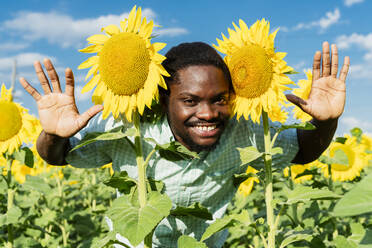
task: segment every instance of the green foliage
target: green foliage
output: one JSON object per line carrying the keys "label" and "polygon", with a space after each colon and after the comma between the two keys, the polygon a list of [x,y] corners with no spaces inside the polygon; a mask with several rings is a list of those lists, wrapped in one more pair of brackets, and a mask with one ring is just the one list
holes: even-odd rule
{"label": "green foliage", "polygon": [[31,168],[33,168],[34,162],[34,156],[31,150],[27,147],[23,147],[18,150],[15,151],[13,155],[15,159],[19,161],[23,164]]}
{"label": "green foliage", "polygon": [[179,206],[178,206],[174,209],[170,211],[170,214],[176,216],[192,216],[197,217],[202,219],[211,220],[213,219],[212,214],[204,207],[198,202],[197,202],[187,207]]}
{"label": "green foliage", "polygon": [[113,222],[114,229],[129,240],[132,245],[137,246],[149,234],[164,217],[168,216],[172,205],[171,201],[168,196],[155,191],[149,193],[146,205],[141,208],[137,202],[133,203],[128,195],[124,195],[118,198],[113,202],[112,207],[108,210],[107,215]]}
{"label": "green foliage", "polygon": [[[47,173],[41,174],[37,176],[27,176],[26,182],[23,185],[16,182],[9,183],[9,191],[14,196],[13,205],[7,212],[7,205],[6,190],[4,190],[5,194],[0,195],[0,246],[4,248],[8,239],[9,230],[11,230],[13,238],[13,247],[19,248],[28,247],[52,247],[72,247],[84,248],[90,247],[104,237],[108,230],[106,224],[103,220],[103,214],[110,205],[115,196],[115,191],[102,183],[103,178],[108,176],[108,169],[85,170],[66,167],[64,168],[53,168]],[[6,186],[5,177],[0,177],[0,185]],[[63,178],[57,176],[59,170],[62,170]],[[11,225],[11,229],[7,228]]]}
{"label": "green foliage", "polygon": [[366,213],[372,212],[372,173],[371,173],[366,177],[353,188],[348,192],[345,195],[335,206],[333,211],[333,215],[338,216],[354,216]]}
{"label": "green foliage", "polygon": [[263,153],[258,151],[256,147],[252,146],[248,147],[242,148],[237,148],[240,154],[240,158],[242,163],[241,162],[241,166],[249,163],[259,158],[263,155]]}

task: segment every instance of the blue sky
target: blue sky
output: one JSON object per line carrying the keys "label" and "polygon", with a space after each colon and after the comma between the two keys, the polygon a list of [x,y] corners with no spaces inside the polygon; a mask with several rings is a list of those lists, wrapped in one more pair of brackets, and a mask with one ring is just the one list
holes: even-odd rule
{"label": "blue sky", "polygon": [[[17,62],[17,78],[22,76],[38,88],[38,81],[33,70],[33,61],[47,57],[52,59],[63,82],[65,67],[73,68],[76,78],[76,91],[78,107],[82,111],[86,110],[91,104],[89,93],[83,94],[78,93],[85,84],[84,79],[87,70],[77,70],[77,66],[89,56],[76,51],[86,46],[86,37],[99,33],[101,27],[110,24],[116,24],[127,15],[134,5],[141,6],[145,15],[162,27],[155,29],[154,33],[158,35],[153,41],[168,43],[162,51],[163,55],[171,47],[182,42],[201,41],[211,44],[216,43],[216,38],[221,38],[221,32],[227,35],[227,28],[232,28],[232,22],[236,23],[242,18],[249,26],[257,20],[264,18],[270,21],[272,31],[280,27],[276,40],[277,51],[287,52],[286,62],[301,74],[290,76],[296,82],[305,76],[302,70],[311,68],[312,59],[315,51],[320,49],[323,41],[338,44],[341,63],[344,56],[349,55],[351,59],[351,67],[347,81],[347,97],[345,111],[339,123],[338,134],[344,133],[355,126],[359,126],[366,132],[372,134],[372,16],[371,17],[372,1],[366,0],[347,0],[279,1],[275,0],[257,1],[242,0],[228,1],[205,0],[201,1],[172,1],[168,0],[114,1],[78,1],[57,0],[53,1],[29,0],[3,1],[0,19],[0,83],[5,83],[9,89],[11,83],[13,62]],[[36,104],[21,87],[17,80],[15,88],[15,99],[29,109],[31,113],[36,114]]]}

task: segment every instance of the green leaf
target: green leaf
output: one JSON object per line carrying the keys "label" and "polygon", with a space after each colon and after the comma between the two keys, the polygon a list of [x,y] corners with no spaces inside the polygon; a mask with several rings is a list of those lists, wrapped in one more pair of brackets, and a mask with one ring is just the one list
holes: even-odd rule
{"label": "green leaf", "polygon": [[311,123],[309,122],[304,122],[302,123],[297,123],[289,125],[282,125],[278,130],[278,132],[280,132],[287,129],[295,128],[305,130],[313,130],[317,128]]}
{"label": "green leaf", "polygon": [[352,129],[351,128],[350,132],[352,135],[352,136],[356,137],[359,142],[360,142],[362,134],[363,134],[363,132],[360,128],[356,127]]}
{"label": "green leaf", "polygon": [[175,209],[170,211],[170,214],[176,216],[192,216],[208,220],[212,220],[213,218],[212,214],[208,211],[208,209],[204,207],[198,202],[197,202],[188,207],[178,206]]}
{"label": "green leaf", "polygon": [[26,182],[22,185],[25,189],[30,190],[35,190],[41,193],[46,194],[50,193],[51,191],[51,187],[41,178],[37,176],[31,176],[27,175],[26,178]]}
{"label": "green leaf", "polygon": [[366,232],[362,224],[358,223],[351,223],[350,226],[352,235],[349,238],[348,236],[348,240],[350,240],[358,244],[359,244],[361,240],[362,240]]}
{"label": "green leaf", "polygon": [[34,156],[31,150],[27,147],[22,147],[21,149],[17,150],[13,153],[15,159],[21,162],[21,164],[23,164],[31,168],[33,168],[34,162]]}
{"label": "green leaf", "polygon": [[20,218],[22,215],[22,211],[19,207],[15,206],[12,206],[8,211],[6,215],[7,221],[6,219],[6,224],[14,224],[18,223]]}
{"label": "green leaf", "polygon": [[161,144],[157,143],[154,139],[150,138],[146,138],[143,140],[156,144],[155,149],[159,151],[159,155],[164,158],[171,161],[177,161],[185,159],[195,158],[199,158],[198,154],[189,150],[179,142],[175,141],[169,142],[171,143]]}
{"label": "green leaf", "polygon": [[250,223],[248,212],[244,210],[239,214],[234,214],[226,215],[222,218],[218,219],[208,227],[202,236],[200,241],[204,241],[210,237],[214,234],[224,229],[232,226],[237,222],[243,223],[245,225],[249,225]]}
{"label": "green leaf", "polygon": [[251,146],[249,147],[241,148],[237,148],[240,154],[240,158],[242,163],[241,162],[241,166],[251,162],[257,159],[263,155],[263,153],[258,151],[256,147]]}
{"label": "green leaf", "polygon": [[353,216],[362,214],[372,212],[372,174],[369,174],[358,183],[357,183],[355,187],[345,194],[342,199],[339,200],[335,206],[333,213],[334,216]]}
{"label": "green leaf", "polygon": [[288,197],[286,204],[292,204],[300,202],[305,202],[311,200],[317,200],[321,199],[323,200],[340,198],[341,196],[338,195],[327,189],[317,189],[301,185],[299,185],[293,190],[289,192]]}
{"label": "green leaf", "polygon": [[345,144],[345,143],[347,139],[346,137],[337,137],[335,140],[335,142],[342,143],[340,144]]}
{"label": "green leaf", "polygon": [[116,239],[116,233],[114,232],[109,232],[105,237],[97,242],[94,242],[91,247],[94,248],[100,248],[104,247],[110,243],[110,241],[115,241]]}
{"label": "green leaf", "polygon": [[336,246],[336,248],[357,248],[358,246],[354,243],[352,241],[348,241],[344,236],[337,236],[334,240],[334,242]]}
{"label": "green leaf", "polygon": [[39,226],[47,226],[49,222],[50,223],[53,222],[57,217],[57,213],[54,211],[47,208],[43,210],[42,209],[42,214],[39,218],[35,219],[35,224]]}
{"label": "green leaf", "polygon": [[168,196],[155,191],[149,193],[147,202],[145,206],[141,208],[137,205],[133,205],[129,197],[124,195],[116,199],[113,203],[111,208],[107,212],[108,217],[113,221],[114,231],[119,232],[123,236],[127,238],[133,246],[137,246],[156,226],[164,217],[168,216],[172,205],[171,201]]}
{"label": "green leaf", "polygon": [[288,72],[283,73],[287,75],[294,74],[299,74],[299,72],[292,70]]}
{"label": "green leaf", "polygon": [[131,190],[131,188],[137,185],[137,182],[133,179],[129,177],[127,172],[125,171],[121,171],[120,173],[116,171],[115,171],[111,178],[102,182],[106,185],[115,188],[119,190],[119,192],[126,194],[129,194]]}
{"label": "green leaf", "polygon": [[283,154],[283,149],[280,147],[274,147],[271,151],[271,155],[273,156],[277,154]]}
{"label": "green leaf", "polygon": [[94,142],[101,140],[115,140],[130,136],[134,136],[136,131],[135,132],[135,128],[130,128],[123,132],[123,127],[118,127],[106,132],[94,132],[86,134],[82,140],[72,149],[69,151],[71,152],[82,147]]}
{"label": "green leaf", "polygon": [[283,248],[287,246],[292,243],[299,241],[305,240],[309,241],[312,237],[312,235],[308,234],[301,233],[298,233],[290,235],[283,240],[280,246],[280,248]]}
{"label": "green leaf", "polygon": [[236,188],[238,186],[247,179],[251,177],[257,177],[257,174],[251,173],[243,173],[239,174],[234,174],[233,177],[233,183]]}
{"label": "green leaf", "polygon": [[181,236],[180,236],[177,243],[177,247],[180,248],[208,248],[205,243],[199,242],[195,239],[192,237],[184,235],[183,235]]}
{"label": "green leaf", "polygon": [[162,181],[156,180],[150,177],[148,177],[147,180],[147,186],[149,191],[156,191],[162,193],[164,187],[164,183]]}
{"label": "green leaf", "polygon": [[367,229],[363,238],[360,242],[359,245],[360,248],[372,248],[372,231],[371,229]]}

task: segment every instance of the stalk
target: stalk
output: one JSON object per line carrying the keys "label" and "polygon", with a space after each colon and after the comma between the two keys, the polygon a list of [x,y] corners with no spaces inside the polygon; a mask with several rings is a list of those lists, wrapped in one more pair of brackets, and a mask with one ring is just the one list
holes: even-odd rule
{"label": "stalk", "polygon": [[[295,226],[297,226],[299,223],[297,211],[298,203],[294,203],[296,204],[292,204],[291,206],[293,217],[293,221],[295,222]],[[294,183],[292,177],[291,167],[289,167],[289,185],[291,190],[295,189],[294,188]]]}
{"label": "stalk", "polygon": [[265,172],[265,199],[266,207],[267,223],[269,228],[268,239],[268,248],[275,248],[275,225],[274,220],[273,197],[273,187],[272,166],[271,143],[271,138],[270,134],[268,116],[267,112],[262,111],[262,115],[264,132],[264,140],[265,152],[264,156]]}
{"label": "stalk", "polygon": [[[139,114],[135,112],[134,117],[134,124],[136,131],[135,137],[135,141],[134,146],[135,144],[136,159],[138,171],[138,194],[140,206],[142,208],[146,206],[147,200],[146,174],[146,165],[143,156],[142,148],[142,144],[140,128],[140,121]],[[145,237],[144,243],[144,247],[147,248],[151,248],[152,246],[152,233],[153,235],[152,231],[150,234]]]}
{"label": "stalk", "polygon": [[[13,161],[13,158],[7,156],[7,183],[8,187],[7,194],[7,214],[13,206],[15,189],[12,188],[11,179],[12,179],[11,174],[11,169]],[[7,246],[8,248],[12,248],[13,246],[14,239],[13,234],[13,228],[12,224],[8,224],[7,226],[8,238]]]}

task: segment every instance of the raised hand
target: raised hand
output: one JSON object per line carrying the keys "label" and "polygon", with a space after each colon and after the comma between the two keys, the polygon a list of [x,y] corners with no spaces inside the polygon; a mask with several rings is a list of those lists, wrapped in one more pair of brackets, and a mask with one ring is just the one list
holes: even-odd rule
{"label": "raised hand", "polygon": [[318,121],[325,121],[337,119],[343,112],[345,103],[346,91],[345,83],[350,63],[350,60],[348,56],[345,57],[344,62],[338,77],[338,53],[336,45],[331,46],[332,54],[330,54],[330,50],[328,42],[324,42],[322,48],[322,54],[319,50],[314,54],[312,85],[311,91],[307,100],[302,99],[294,95],[290,94],[287,95],[287,99],[299,107]]}
{"label": "raised hand", "polygon": [[62,92],[58,76],[53,65],[49,59],[44,59],[44,65],[51,83],[53,90],[51,89],[50,84],[39,61],[34,62],[34,67],[39,80],[44,92],[43,96],[23,78],[20,78],[20,83],[30,95],[34,98],[37,103],[40,121],[45,133],[59,136],[60,137],[67,138],[72,136],[84,127],[92,117],[104,108],[100,105],[95,105],[82,114],[80,115],[75,103],[74,88],[74,77],[71,69],[67,68],[65,71],[66,85],[65,92]]}

